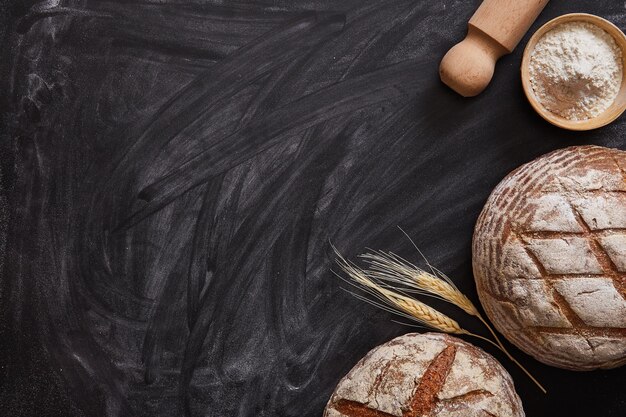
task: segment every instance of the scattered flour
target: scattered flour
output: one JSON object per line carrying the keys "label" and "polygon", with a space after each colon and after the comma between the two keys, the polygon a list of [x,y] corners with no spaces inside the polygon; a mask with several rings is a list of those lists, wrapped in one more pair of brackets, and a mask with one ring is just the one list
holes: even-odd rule
{"label": "scattered flour", "polygon": [[622,53],[612,36],[598,26],[584,22],[571,22],[562,24],[546,33],[537,43],[531,54],[530,65],[530,80],[534,93],[541,105],[551,112],[570,120],[585,120],[597,116],[606,110],[614,101],[620,89],[623,74],[622,61]]}

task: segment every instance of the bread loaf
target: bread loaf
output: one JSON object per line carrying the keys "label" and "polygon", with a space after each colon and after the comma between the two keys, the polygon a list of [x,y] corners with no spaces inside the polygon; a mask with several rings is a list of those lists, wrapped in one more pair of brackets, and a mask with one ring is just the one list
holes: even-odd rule
{"label": "bread loaf", "polygon": [[500,332],[521,349],[546,364],[574,370],[615,367],[626,363],[626,152],[595,146],[569,147],[549,154],[512,171],[495,189],[489,198],[477,222],[473,242],[473,268],[480,300],[487,314]]}
{"label": "bread loaf", "polygon": [[455,337],[437,333],[409,334],[397,338],[370,351],[339,383],[326,407],[324,417],[524,417],[521,401],[514,390],[513,383],[508,373],[495,359],[480,349]]}

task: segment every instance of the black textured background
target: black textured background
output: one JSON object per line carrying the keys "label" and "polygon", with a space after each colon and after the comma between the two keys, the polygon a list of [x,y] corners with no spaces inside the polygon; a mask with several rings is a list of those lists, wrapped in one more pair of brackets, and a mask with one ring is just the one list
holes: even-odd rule
{"label": "black textured background", "polygon": [[[462,99],[438,82],[437,66],[445,51],[464,36],[466,23],[479,1],[268,0],[245,3],[214,1],[4,1],[0,2],[0,84],[1,134],[0,253],[3,259],[0,292],[0,416],[319,416],[336,382],[371,348],[411,329],[391,322],[392,317],[352,298],[331,273],[330,240],[350,258],[368,247],[393,250],[414,260],[417,256],[396,226],[403,226],[434,264],[447,273],[477,302],[471,274],[470,244],[474,222],[491,189],[512,169],[550,150],[574,144],[598,144],[626,149],[626,117],[594,133],[569,133],[543,123],[523,98],[518,67],[527,36],[513,54],[501,60],[490,88],[476,99]],[[514,353],[545,384],[550,394],[544,395],[510,362],[489,347],[471,340],[499,358],[511,372],[529,417],[625,416],[624,369],[574,374],[544,366],[514,349]],[[626,29],[626,10],[623,1],[551,1],[532,29],[565,12],[594,12]],[[469,328],[481,330],[475,323],[451,311]]]}

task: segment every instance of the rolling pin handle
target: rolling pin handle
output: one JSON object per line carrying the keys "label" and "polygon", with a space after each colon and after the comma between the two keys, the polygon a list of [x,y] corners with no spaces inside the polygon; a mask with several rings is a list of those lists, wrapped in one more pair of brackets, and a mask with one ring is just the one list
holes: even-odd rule
{"label": "rolling pin handle", "polygon": [[498,42],[470,23],[466,38],[449,50],[442,60],[439,70],[441,80],[456,92],[465,97],[472,97],[481,93],[491,81],[497,60],[502,56],[510,52]]}
{"label": "rolling pin handle", "polygon": [[549,0],[484,0],[469,21],[468,35],[462,42],[454,46],[444,57],[440,66],[440,75],[443,82],[460,94],[466,97],[475,96],[484,90],[492,78],[496,62],[502,55],[512,52]]}

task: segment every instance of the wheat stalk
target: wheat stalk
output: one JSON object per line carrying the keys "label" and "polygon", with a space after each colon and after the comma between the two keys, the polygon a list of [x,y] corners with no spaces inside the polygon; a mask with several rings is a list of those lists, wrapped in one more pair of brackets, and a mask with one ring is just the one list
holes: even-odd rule
{"label": "wheat stalk", "polygon": [[[418,323],[446,333],[457,334],[464,334],[478,338],[488,342],[503,352],[511,360],[546,394],[545,388],[510,354],[486,319],[484,319],[476,307],[454,284],[447,276],[425,261],[433,273],[427,272],[391,252],[385,253],[381,251],[367,253],[360,255],[370,267],[365,271],[347,260],[332,246],[337,256],[336,261],[340,268],[350,277],[351,281],[347,282],[366,292],[378,300],[379,302],[354,294],[358,298],[390,312],[394,313]],[[433,296],[450,303],[458,307],[467,313],[479,319],[488,329],[495,341],[470,332],[462,328],[458,322],[428,305],[409,296],[408,293],[415,293]],[[419,250],[411,240],[420,254]]]}

